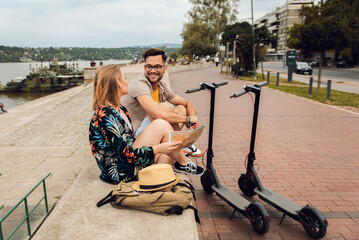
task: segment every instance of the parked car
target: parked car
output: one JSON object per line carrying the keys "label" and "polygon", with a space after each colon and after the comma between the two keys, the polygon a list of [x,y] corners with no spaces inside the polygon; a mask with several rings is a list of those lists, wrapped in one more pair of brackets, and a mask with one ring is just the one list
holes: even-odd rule
{"label": "parked car", "polygon": [[309,63],[303,62],[297,62],[296,65],[296,73],[301,74],[309,73],[307,74],[312,75],[312,73],[313,69],[307,64]]}
{"label": "parked car", "polygon": [[341,60],[340,60],[336,62],[336,67],[338,68],[342,67],[345,67],[346,65],[345,61]]}
{"label": "parked car", "polygon": [[311,62],[311,66],[314,67],[319,67],[319,60],[314,60]]}

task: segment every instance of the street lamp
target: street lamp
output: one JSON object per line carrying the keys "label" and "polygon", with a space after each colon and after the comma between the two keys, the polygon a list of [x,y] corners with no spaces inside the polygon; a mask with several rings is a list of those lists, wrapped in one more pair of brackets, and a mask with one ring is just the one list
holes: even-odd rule
{"label": "street lamp", "polygon": [[254,37],[254,28],[253,13],[253,0],[251,0],[251,10],[252,26],[252,37],[253,53],[253,68],[254,80],[256,80],[256,63],[255,52]]}

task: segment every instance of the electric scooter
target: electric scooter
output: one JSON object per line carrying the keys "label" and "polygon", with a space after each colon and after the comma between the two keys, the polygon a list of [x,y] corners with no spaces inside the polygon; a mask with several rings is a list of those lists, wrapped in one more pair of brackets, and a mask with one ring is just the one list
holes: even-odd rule
{"label": "electric scooter", "polygon": [[262,204],[256,201],[250,202],[231,189],[224,185],[220,183],[216,174],[212,161],[214,156],[212,147],[214,120],[215,94],[215,90],[220,86],[227,84],[229,82],[222,82],[218,83],[201,83],[200,87],[187,90],[186,93],[191,93],[207,89],[211,92],[210,109],[210,115],[208,144],[207,157],[207,162],[206,169],[204,173],[201,177],[201,182],[202,186],[206,193],[211,194],[215,192],[218,196],[232,207],[234,208],[233,214],[230,219],[232,219],[236,211],[246,217],[250,220],[252,226],[256,232],[260,234],[264,234],[268,232],[270,225],[270,219],[268,214],[266,210]]}
{"label": "electric scooter", "polygon": [[268,83],[264,82],[253,86],[245,86],[243,91],[234,94],[229,98],[236,98],[252,91],[255,95],[253,118],[250,147],[250,151],[248,155],[247,166],[247,172],[242,174],[241,175],[238,180],[238,186],[245,195],[250,196],[257,194],[259,198],[283,213],[282,217],[279,224],[280,226],[286,215],[301,223],[310,237],[317,239],[324,237],[327,230],[328,222],[322,213],[316,208],[309,205],[302,207],[284,197],[269,189],[263,187],[259,178],[254,168],[255,154],[254,149],[258,116],[261,87]]}

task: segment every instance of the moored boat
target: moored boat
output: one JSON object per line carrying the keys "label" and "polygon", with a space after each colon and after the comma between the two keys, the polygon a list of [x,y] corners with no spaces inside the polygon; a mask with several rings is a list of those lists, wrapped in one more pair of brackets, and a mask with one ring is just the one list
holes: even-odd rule
{"label": "moored boat", "polygon": [[30,73],[26,78],[18,77],[14,78],[4,86],[0,86],[0,92],[37,92],[54,91],[58,91],[66,89],[83,84],[84,82],[84,76],[83,72],[75,68],[74,65],[68,64],[59,65],[56,60],[48,67],[41,67],[38,69],[33,69]]}

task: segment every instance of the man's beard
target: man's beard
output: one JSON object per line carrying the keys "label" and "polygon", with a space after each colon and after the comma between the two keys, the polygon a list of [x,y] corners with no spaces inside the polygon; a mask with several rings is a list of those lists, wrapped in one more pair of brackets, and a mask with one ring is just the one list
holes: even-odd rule
{"label": "man's beard", "polygon": [[161,77],[160,74],[156,76],[160,76],[159,77],[156,81],[151,81],[149,75],[150,74],[145,74],[145,75],[147,79],[150,83],[156,83],[160,81],[163,77],[163,74]]}

